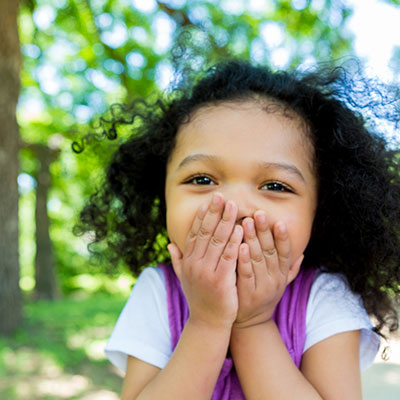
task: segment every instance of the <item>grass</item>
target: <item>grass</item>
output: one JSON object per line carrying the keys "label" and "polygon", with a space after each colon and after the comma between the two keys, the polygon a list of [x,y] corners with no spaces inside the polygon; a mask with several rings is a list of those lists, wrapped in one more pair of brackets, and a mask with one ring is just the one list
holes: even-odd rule
{"label": "grass", "polygon": [[104,358],[103,349],[127,297],[98,293],[88,297],[76,298],[66,298],[52,302],[42,301],[25,304],[23,326],[11,337],[0,337],[0,399],[23,400],[78,399],[82,400],[107,399],[117,399],[121,388],[122,380],[117,370]]}
{"label": "grass", "polygon": [[[55,400],[59,399],[100,400],[118,400],[122,382],[120,374],[105,358],[103,351],[105,343],[111,332],[121,310],[127,299],[127,295],[104,293],[97,293],[78,297],[68,297],[52,302],[47,301],[27,302],[24,308],[25,317],[22,328],[10,338],[0,337],[0,400]],[[399,398],[400,364],[376,364],[363,374],[363,384],[365,400],[380,398],[390,400]],[[400,360],[400,345],[396,347],[393,342],[393,348],[398,349],[398,363]]]}

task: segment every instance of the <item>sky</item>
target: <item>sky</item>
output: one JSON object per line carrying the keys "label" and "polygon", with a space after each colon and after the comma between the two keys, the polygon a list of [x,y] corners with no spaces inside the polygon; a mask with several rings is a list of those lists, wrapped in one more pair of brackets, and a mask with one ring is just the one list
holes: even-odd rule
{"label": "sky", "polygon": [[348,24],[349,29],[355,34],[355,51],[358,56],[366,59],[369,71],[372,75],[376,75],[387,81],[393,80],[394,77],[388,67],[394,46],[400,46],[400,7],[396,7],[377,0],[350,0],[346,3],[354,5],[354,12]]}
{"label": "sky", "polygon": [[[354,7],[354,12],[348,21],[348,28],[355,34],[355,49],[356,55],[365,60],[370,74],[381,78],[388,81],[393,80],[394,77],[389,68],[389,63],[393,50],[394,46],[400,46],[400,8],[386,3],[382,0],[334,0],[337,1],[343,1],[347,4]],[[155,0],[132,0],[135,6],[145,12],[152,12],[156,6]],[[231,0],[229,1],[221,0],[221,5],[233,12],[240,12],[244,2],[237,0]],[[254,10],[265,10],[266,4],[266,0],[247,0],[247,8]],[[304,7],[305,0],[292,0],[292,6],[299,9]],[[276,32],[276,37],[278,41],[282,33],[280,32]],[[284,65],[285,54],[277,55],[281,57]],[[180,0],[175,1],[180,4]]]}
{"label": "sky", "polygon": [[[384,81],[400,80],[400,76],[395,78],[389,68],[394,46],[400,46],[400,7],[387,4],[382,0],[333,0],[344,2],[355,9],[347,24],[347,28],[354,33],[355,39],[354,45],[356,55],[365,62],[367,74],[378,77]],[[290,56],[288,49],[280,45],[283,40],[285,34],[280,24],[270,21],[266,21],[260,34],[271,50],[271,61],[274,67],[285,68]],[[37,74],[40,84],[41,90],[51,95],[56,95],[61,106],[71,106],[73,99],[71,94],[62,89],[56,66],[50,62],[38,68]],[[115,24],[111,31],[106,29],[111,23],[109,14],[101,14],[97,21],[105,29],[102,40],[112,47],[118,47],[126,41],[127,31],[124,25]],[[228,12],[239,13],[245,11],[243,7],[253,11],[261,11],[268,7],[269,2],[264,0],[220,0],[220,6]],[[173,28],[172,22],[165,17],[159,17],[154,24],[158,39],[154,48],[162,53],[170,46]],[[45,3],[35,11],[33,17],[35,25],[42,29],[47,29],[53,22],[56,15],[55,8]],[[108,79],[101,71],[92,70],[87,73],[88,78],[96,87],[105,92],[112,92],[115,88],[112,80]],[[40,100],[28,93],[28,98],[24,100],[24,116],[29,119],[35,118],[41,110]],[[154,12],[157,5],[155,0],[130,0],[133,6],[145,14]],[[74,108],[75,117],[82,122],[88,121],[94,112],[92,108],[102,109],[101,104],[92,107],[80,106]],[[165,88],[170,80],[172,72],[168,65],[160,65],[156,77],[158,85]],[[75,51],[69,48],[68,43],[62,43],[52,47],[54,51],[47,56],[55,62],[67,52]],[[142,62],[143,56],[133,51],[127,55],[128,64],[136,66]],[[24,52],[30,56],[37,57],[33,52],[41,52],[35,45],[24,45]],[[307,0],[292,0],[292,6],[300,10],[306,6]],[[323,6],[325,0],[312,0],[317,8]],[[140,35],[140,28],[131,30],[131,34]],[[61,5],[66,0],[54,0],[54,5]],[[178,6],[184,0],[169,0]]]}

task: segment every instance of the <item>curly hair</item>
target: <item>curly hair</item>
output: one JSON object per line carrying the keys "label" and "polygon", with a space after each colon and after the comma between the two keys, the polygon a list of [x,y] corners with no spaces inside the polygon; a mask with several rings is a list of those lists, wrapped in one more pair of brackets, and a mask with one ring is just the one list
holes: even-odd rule
{"label": "curly hair", "polygon": [[379,126],[390,123],[397,129],[400,118],[396,103],[397,89],[383,86],[365,79],[356,79],[342,67],[322,67],[312,72],[288,71],[275,72],[264,66],[255,66],[244,60],[231,60],[219,63],[189,79],[185,78],[171,93],[150,104],[142,100],[130,106],[114,106],[109,135],[114,137],[120,124],[134,127],[130,138],[118,148],[108,168],[104,184],[92,197],[80,215],[79,232],[93,232],[93,243],[105,242],[116,257],[124,260],[134,274],[138,274],[143,266],[167,260],[166,241],[165,201],[164,196],[166,168],[170,154],[174,149],[177,131],[201,107],[222,102],[254,100],[261,97],[274,102],[284,111],[297,115],[305,124],[315,151],[314,165],[319,182],[318,204],[310,241],[305,252],[304,267],[323,266],[329,272],[341,273],[346,276],[352,291],[361,295],[367,312],[375,317],[377,333],[386,327],[391,331],[398,330],[398,319],[395,309],[395,300],[399,298],[400,286],[400,181],[399,154],[378,131]]}

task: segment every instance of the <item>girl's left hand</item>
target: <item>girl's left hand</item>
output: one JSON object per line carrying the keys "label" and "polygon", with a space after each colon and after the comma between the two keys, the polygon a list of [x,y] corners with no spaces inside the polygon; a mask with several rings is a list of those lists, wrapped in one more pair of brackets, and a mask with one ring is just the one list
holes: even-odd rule
{"label": "girl's left hand", "polygon": [[239,305],[239,310],[233,327],[240,328],[261,324],[271,319],[275,309],[283,294],[286,287],[297,275],[304,256],[302,254],[293,264],[291,257],[290,242],[286,227],[283,222],[277,222],[270,228],[264,211],[257,211],[252,218],[246,218],[242,223],[244,230],[244,242],[240,246],[237,270],[237,285]]}

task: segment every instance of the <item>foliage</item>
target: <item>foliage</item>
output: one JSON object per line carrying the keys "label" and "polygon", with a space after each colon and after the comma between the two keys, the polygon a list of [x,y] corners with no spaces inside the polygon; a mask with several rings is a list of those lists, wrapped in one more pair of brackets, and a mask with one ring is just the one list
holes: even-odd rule
{"label": "foliage", "polygon": [[385,2],[392,5],[400,5],[400,0],[382,0]]}
{"label": "foliage", "polygon": [[[320,60],[332,60],[351,53],[352,36],[346,28],[346,22],[352,11],[344,2],[299,0],[295,1],[283,0],[268,1],[162,0],[24,0],[21,7],[19,23],[23,57],[22,86],[18,115],[22,138],[26,145],[20,152],[22,177],[21,194],[21,259],[23,279],[33,272],[34,238],[33,214],[26,209],[33,207],[35,180],[40,162],[28,145],[38,143],[61,151],[51,167],[52,183],[49,195],[48,211],[51,223],[50,232],[62,290],[67,293],[75,288],[70,284],[76,274],[105,272],[104,265],[97,259],[90,267],[84,238],[76,238],[71,233],[76,217],[85,200],[101,180],[103,166],[117,144],[99,143],[76,157],[71,151],[71,142],[91,131],[102,131],[99,121],[91,122],[95,116],[104,112],[114,102],[128,102],[139,96],[147,96],[166,86],[173,69],[169,56],[175,33],[180,28],[197,27],[208,33],[210,46],[203,46],[209,57],[222,57],[228,53],[250,57],[258,62],[267,62],[278,69],[301,64],[304,68]],[[32,287],[33,281],[26,278],[22,287],[29,291]],[[117,273],[123,270],[112,266]]]}

